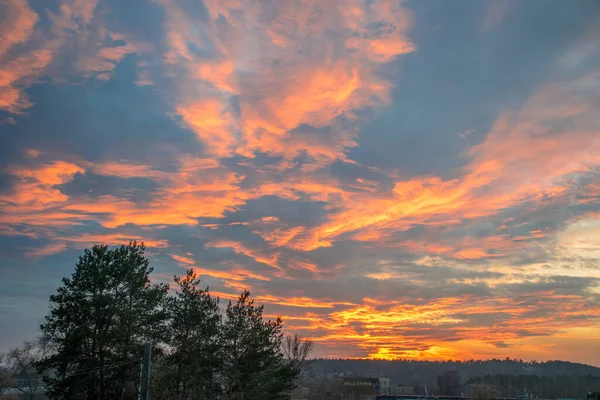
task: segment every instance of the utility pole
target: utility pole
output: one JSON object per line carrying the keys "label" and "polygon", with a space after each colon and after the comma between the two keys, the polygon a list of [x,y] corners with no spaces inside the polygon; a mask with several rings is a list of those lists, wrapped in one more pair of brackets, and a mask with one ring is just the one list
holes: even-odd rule
{"label": "utility pole", "polygon": [[150,396],[149,392],[150,386],[150,371],[151,359],[152,343],[144,343],[144,351],[141,369],[141,378],[140,393],[139,400],[150,400]]}

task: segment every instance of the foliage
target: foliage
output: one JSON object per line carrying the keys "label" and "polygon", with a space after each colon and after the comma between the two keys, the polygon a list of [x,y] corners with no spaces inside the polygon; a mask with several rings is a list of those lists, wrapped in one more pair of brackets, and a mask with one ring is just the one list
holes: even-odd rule
{"label": "foliage", "polygon": [[247,400],[260,398],[266,400],[287,399],[294,387],[294,381],[299,372],[291,363],[286,363],[281,348],[283,335],[282,330],[282,322],[279,317],[274,321],[264,321],[262,317],[263,306],[255,306],[248,291],[244,291],[235,303],[229,302],[227,309],[222,331],[224,363],[223,368],[224,398],[228,400]]}
{"label": "foliage", "polygon": [[5,398],[4,394],[16,385],[16,380],[13,375],[9,370],[5,369],[0,369],[0,395],[3,399]]}
{"label": "foliage", "polygon": [[500,392],[495,388],[491,386],[486,384],[479,383],[477,384],[473,384],[471,393],[469,397],[470,397],[476,400],[488,400],[497,398],[500,396]]}
{"label": "foliage", "polygon": [[285,357],[296,369],[300,370],[311,353],[314,349],[314,342],[308,339],[304,339],[296,333],[292,336],[286,336],[283,345],[282,350]]}
{"label": "foliage", "polygon": [[468,384],[483,384],[492,386],[498,389],[503,397],[514,397],[518,394],[523,394],[525,390],[533,394],[534,397],[545,398],[555,398],[559,397],[568,398],[585,398],[587,393],[600,387],[600,377],[596,377],[589,375],[560,375],[551,377],[547,376],[523,375],[488,375],[469,380]]}
{"label": "foliage", "polygon": [[144,255],[145,245],[134,242],[112,250],[105,246],[94,246],[91,250],[87,249],[79,259],[72,277],[63,279],[63,285],[50,297],[51,309],[41,329],[44,339],[56,349],[53,353],[42,360],[39,368],[51,370],[54,376],[47,379],[46,388],[50,397],[57,399],[134,399],[136,395],[139,378],[139,359],[143,343],[147,341],[157,341],[162,333],[164,313],[161,307],[168,289],[167,284],[150,284],[149,275],[153,271]]}
{"label": "foliage", "polygon": [[[22,346],[11,349],[3,358],[8,368],[7,374],[8,378],[0,378],[4,382],[1,386],[13,388],[25,398],[32,398],[43,389],[42,375],[37,372],[37,365],[43,358],[48,350],[45,341],[37,340],[39,341],[27,341],[23,342]],[[2,388],[0,388],[0,395],[2,392]]]}
{"label": "foliage", "polygon": [[51,399],[135,399],[138,394],[142,348],[145,342],[153,343],[151,379],[151,395],[153,399],[242,400],[259,399],[270,400],[287,399],[295,386],[302,367],[313,347],[312,343],[297,336],[287,338],[283,347],[282,319],[263,321],[263,306],[256,306],[247,291],[243,292],[236,302],[229,302],[224,315],[219,307],[219,299],[210,296],[208,288],[202,288],[196,274],[190,269],[185,276],[173,278],[176,288],[173,295],[168,295],[169,285],[150,283],[151,268],[144,254],[144,246],[133,241],[127,246],[110,249],[106,246],[95,246],[80,257],[72,276],[64,279],[56,294],[50,297],[51,308],[41,329],[44,342],[53,349],[38,362],[38,369],[46,373],[46,391]]}
{"label": "foliage", "polygon": [[308,339],[304,339],[297,334],[286,336],[282,348],[283,354],[290,367],[296,370],[298,376],[294,382],[295,390],[291,393],[300,398],[306,398],[310,392],[309,385],[310,379],[305,375],[300,375],[308,357],[314,349],[314,342]]}
{"label": "foliage", "polygon": [[188,270],[186,276],[182,278],[178,277],[173,278],[178,287],[176,295],[167,299],[166,308],[168,316],[167,333],[165,340],[171,350],[167,356],[166,363],[174,366],[169,369],[171,377],[165,385],[171,389],[171,398],[182,399],[210,399],[217,398],[220,394],[220,386],[218,380],[218,373],[220,369],[222,356],[219,334],[221,319],[219,312],[219,301],[208,294],[208,287],[204,290],[200,288],[200,281],[192,270]]}
{"label": "foliage", "polygon": [[[403,360],[319,359],[310,360],[307,366],[314,374],[325,375],[342,373],[346,376],[380,376],[389,377],[394,384],[411,384],[416,387],[415,393],[424,394],[423,385],[428,387],[430,394],[437,383],[436,379],[438,375],[447,370],[455,370],[459,372],[461,381],[466,382],[473,378],[489,375],[509,375],[516,376],[520,375],[536,377],[546,377],[550,378],[564,376],[583,377],[587,376],[600,377],[600,368],[588,365],[562,361],[532,362],[507,358],[502,359],[456,361],[431,361],[407,359]],[[590,386],[586,390],[598,390],[600,386]],[[583,391],[578,397],[585,398],[585,394]],[[515,397],[514,389],[509,397]]]}
{"label": "foliage", "polygon": [[331,374],[318,374],[308,373],[303,375],[300,384],[294,390],[292,394],[292,399],[323,400],[333,400],[343,392],[343,381],[342,377]]}
{"label": "foliage", "polygon": [[595,391],[593,392],[588,392],[586,397],[587,397],[588,400],[600,400],[600,391]]}
{"label": "foliage", "polygon": [[448,370],[438,375],[437,380],[438,395],[453,396],[461,396],[461,384],[460,377],[458,371],[454,370]]}

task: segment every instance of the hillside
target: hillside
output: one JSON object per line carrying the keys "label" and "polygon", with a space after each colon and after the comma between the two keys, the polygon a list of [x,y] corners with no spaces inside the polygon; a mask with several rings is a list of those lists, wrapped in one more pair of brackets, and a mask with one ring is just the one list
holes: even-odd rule
{"label": "hillside", "polygon": [[526,389],[540,398],[547,399],[559,397],[568,398],[577,398],[581,399],[585,398],[587,393],[600,389],[600,377],[588,375],[569,375],[547,376],[525,375],[486,375],[486,376],[474,378],[468,381],[467,384],[483,384],[495,388],[503,397],[512,397]]}
{"label": "hillside", "polygon": [[410,384],[418,387],[425,385],[430,388],[435,388],[438,374],[448,370],[457,370],[463,383],[471,379],[488,375],[529,375],[543,377],[574,376],[587,376],[600,377],[600,368],[582,364],[562,361],[536,362],[529,362],[508,359],[502,360],[481,360],[441,362],[402,360],[387,361],[383,360],[355,360],[333,359],[315,359],[310,362],[308,372],[312,374],[341,374],[355,376],[382,376],[389,377],[394,384]]}

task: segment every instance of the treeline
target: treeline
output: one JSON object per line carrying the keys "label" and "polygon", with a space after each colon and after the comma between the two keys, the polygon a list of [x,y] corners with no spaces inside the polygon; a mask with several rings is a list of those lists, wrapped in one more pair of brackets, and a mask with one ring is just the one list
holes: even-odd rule
{"label": "treeline", "polygon": [[472,378],[466,383],[474,385],[479,384],[484,384],[497,390],[501,396],[509,397],[513,397],[518,393],[522,393],[525,389],[536,397],[548,399],[560,397],[585,399],[588,393],[596,391],[600,389],[600,377],[591,375],[577,376],[558,375],[554,376],[518,375],[487,375],[482,377]]}
{"label": "treeline", "polygon": [[[488,375],[469,379],[467,382],[461,380],[457,370],[446,370],[435,377],[436,384],[428,385],[428,395],[433,396],[463,396],[475,400],[485,400],[502,397],[509,398],[519,397],[535,399],[551,399],[562,398],[600,400],[600,377],[589,375],[582,376],[578,375],[537,376],[533,375]],[[319,374],[314,371],[310,371],[302,376],[299,387],[296,391],[297,397],[309,400],[331,400],[336,399],[336,395],[342,392],[344,374]],[[423,395],[423,387],[414,382],[415,394]]]}
{"label": "treeline", "polygon": [[310,361],[308,368],[311,373],[316,375],[341,374],[353,376],[376,377],[380,376],[389,377],[394,384],[401,384],[412,385],[418,393],[422,393],[424,385],[428,387],[430,391],[437,389],[437,377],[448,370],[457,371],[463,384],[473,378],[488,375],[509,375],[513,376],[526,375],[544,377],[569,376],[587,376],[600,377],[600,368],[582,364],[560,361],[538,362],[530,362],[513,359],[474,360],[464,361],[445,361],[395,360],[389,361],[381,360],[315,359]]}
{"label": "treeline", "polygon": [[[19,369],[18,357],[6,358],[12,361],[13,377],[27,388],[40,385],[40,379],[30,368],[34,364],[38,372],[43,374],[44,390],[51,399],[87,400],[137,399],[140,387],[140,361],[144,344],[149,342],[153,345],[150,394],[153,400],[168,399],[208,399],[213,400],[286,399],[295,387],[302,365],[312,348],[312,343],[296,336],[284,338],[281,319],[263,320],[263,306],[254,304],[249,292],[244,291],[235,302],[229,301],[223,314],[217,298],[210,295],[208,288],[201,288],[199,279],[190,269],[184,277],[175,277],[172,285],[150,282],[151,269],[143,244],[132,243],[110,250],[105,244],[87,249],[79,259],[71,277],[65,278],[55,294],[50,297],[50,309],[41,328],[41,339],[36,347],[32,346],[21,359],[27,368]],[[170,285],[175,289],[175,294],[170,294]]]}

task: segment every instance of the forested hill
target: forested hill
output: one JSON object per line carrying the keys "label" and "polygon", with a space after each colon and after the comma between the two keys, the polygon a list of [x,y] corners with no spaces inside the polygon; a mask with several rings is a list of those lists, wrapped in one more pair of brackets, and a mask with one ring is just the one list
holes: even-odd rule
{"label": "forested hill", "polygon": [[482,377],[473,378],[466,383],[469,384],[483,384],[496,390],[502,397],[512,397],[526,389],[540,398],[545,399],[558,398],[556,397],[585,399],[588,392],[597,391],[600,389],[600,377],[588,375],[543,376],[527,375],[487,375]]}
{"label": "forested hill", "polygon": [[391,378],[393,383],[428,385],[428,387],[435,387],[438,374],[448,370],[457,370],[463,383],[470,379],[487,375],[534,375],[543,377],[552,376],[575,376],[588,375],[600,377],[600,368],[582,364],[560,361],[538,362],[529,362],[507,359],[501,360],[436,362],[404,360],[387,361],[383,360],[355,360],[333,359],[316,359],[311,361],[309,368],[309,373],[336,374],[341,373],[358,376],[383,376]]}

